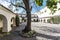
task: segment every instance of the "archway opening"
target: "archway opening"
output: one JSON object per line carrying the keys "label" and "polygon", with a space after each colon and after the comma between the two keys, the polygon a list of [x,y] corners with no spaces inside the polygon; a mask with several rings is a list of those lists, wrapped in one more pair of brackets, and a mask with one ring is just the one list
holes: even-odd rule
{"label": "archway opening", "polygon": [[4,15],[0,14],[0,33],[8,31],[7,30],[7,19]]}

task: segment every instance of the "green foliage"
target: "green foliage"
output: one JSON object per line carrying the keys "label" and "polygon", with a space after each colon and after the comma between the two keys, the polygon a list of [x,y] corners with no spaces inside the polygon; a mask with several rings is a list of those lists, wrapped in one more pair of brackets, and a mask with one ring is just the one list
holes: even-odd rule
{"label": "green foliage", "polygon": [[0,37],[3,37],[3,34],[0,34]]}
{"label": "green foliage", "polygon": [[49,9],[50,9],[52,14],[56,13],[55,12],[54,8],[55,9],[57,9],[57,2],[59,1],[55,0],[47,0],[46,3],[48,4],[46,4]]}
{"label": "green foliage", "polygon": [[47,3],[47,7],[50,8],[54,8],[52,9],[57,8],[56,4],[57,6],[57,1],[55,0],[47,0],[46,3]]}
{"label": "green foliage", "polygon": [[60,23],[60,17],[52,17],[52,18],[48,20],[50,24],[50,21],[52,21],[52,23],[56,24]]}
{"label": "green foliage", "polygon": [[60,9],[60,8],[58,9],[59,11]]}
{"label": "green foliage", "polygon": [[19,26],[20,20],[19,22],[19,17],[20,16],[16,15],[16,20],[15,18],[16,24],[16,26]]}
{"label": "green foliage", "polygon": [[43,0],[35,0],[36,5],[38,6],[42,6],[43,2]]}
{"label": "green foliage", "polygon": [[33,30],[32,30],[26,33],[24,32],[21,33],[21,36],[28,38],[36,36],[36,32]]}
{"label": "green foliage", "polygon": [[[54,0],[47,0],[46,2],[46,6],[50,9],[52,14],[56,13],[55,12],[54,8],[55,9],[57,9],[57,3],[60,2],[60,1]],[[35,2],[38,6],[42,6],[43,2],[43,0],[35,0]]]}
{"label": "green foliage", "polygon": [[54,14],[56,10],[51,10],[51,14]]}
{"label": "green foliage", "polygon": [[6,35],[10,35],[10,32],[7,32]]}

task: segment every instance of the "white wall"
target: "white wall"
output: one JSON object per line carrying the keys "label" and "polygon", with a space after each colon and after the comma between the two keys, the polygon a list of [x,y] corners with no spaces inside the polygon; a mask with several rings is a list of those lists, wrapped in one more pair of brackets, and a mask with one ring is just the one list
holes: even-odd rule
{"label": "white wall", "polygon": [[16,14],[14,14],[11,12],[0,6],[0,14],[4,15],[6,17],[7,21],[7,28],[6,26],[3,30],[3,32],[8,32],[12,30],[11,25],[11,18],[16,16],[14,15]]}

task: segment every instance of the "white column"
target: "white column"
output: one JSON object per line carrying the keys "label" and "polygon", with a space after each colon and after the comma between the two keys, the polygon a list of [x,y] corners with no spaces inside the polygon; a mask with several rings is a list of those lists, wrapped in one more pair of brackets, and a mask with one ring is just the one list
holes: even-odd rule
{"label": "white column", "polygon": [[40,21],[41,23],[41,18]]}
{"label": "white column", "polygon": [[12,30],[11,25],[11,19],[9,19],[7,24],[8,24],[7,28],[7,32],[10,32]]}
{"label": "white column", "polygon": [[45,19],[46,24],[47,23],[47,19]]}

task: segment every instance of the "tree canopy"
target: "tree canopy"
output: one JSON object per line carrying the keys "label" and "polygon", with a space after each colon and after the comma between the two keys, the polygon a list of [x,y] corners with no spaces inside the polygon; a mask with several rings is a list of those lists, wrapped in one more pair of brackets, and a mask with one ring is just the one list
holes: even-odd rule
{"label": "tree canopy", "polygon": [[[55,14],[53,13],[57,10],[54,9],[57,9],[57,3],[60,2],[59,0],[47,0],[46,2],[46,6],[50,9],[52,14]],[[37,5],[40,6],[43,2],[43,0],[35,0]]]}
{"label": "tree canopy", "polygon": [[55,14],[53,13],[57,10],[54,9],[57,9],[57,5],[58,1],[56,0],[47,0],[46,3],[48,4],[46,4],[49,9],[50,9],[52,14]]}
{"label": "tree canopy", "polygon": [[35,2],[38,6],[42,6],[43,2],[43,0],[35,0]]}

